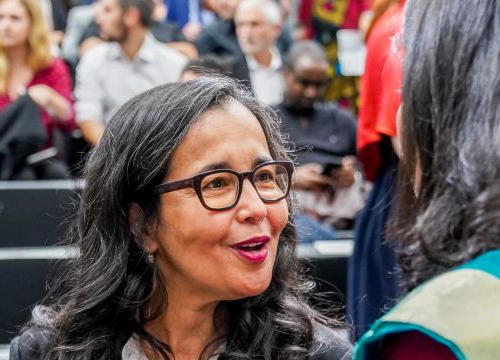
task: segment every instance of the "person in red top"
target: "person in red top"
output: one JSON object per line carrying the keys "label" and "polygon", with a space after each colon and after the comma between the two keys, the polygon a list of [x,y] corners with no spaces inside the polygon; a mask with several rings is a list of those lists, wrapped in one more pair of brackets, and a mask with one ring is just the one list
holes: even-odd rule
{"label": "person in red top", "polygon": [[74,127],[74,117],[71,93],[72,89],[71,79],[68,68],[62,60],[52,56],[50,46],[50,37],[48,29],[43,19],[37,0],[0,0],[0,112],[22,95],[28,94],[42,110],[42,120],[47,133],[47,146],[52,145],[53,128],[57,127],[63,131],[71,131]]}
{"label": "person in red top", "polygon": [[354,324],[354,339],[358,338],[366,331],[372,323],[394,304],[400,293],[400,288],[398,276],[399,268],[394,248],[386,243],[385,233],[389,214],[392,204],[397,176],[397,149],[393,146],[396,135],[396,114],[401,101],[402,66],[399,42],[403,21],[404,0],[392,0],[392,3],[375,22],[367,39],[367,52],[365,72],[361,80],[360,109],[357,133],[357,142],[358,156],[367,179],[374,182],[373,188],[357,221],[354,235],[355,247],[349,263],[348,282],[348,312]]}
{"label": "person in red top", "polygon": [[383,137],[396,138],[396,114],[401,101],[402,72],[401,55],[401,48],[398,43],[403,20],[403,13],[404,1],[397,1],[388,8],[374,26],[367,40],[367,58],[365,72],[361,80],[361,101],[357,139],[358,149],[358,155],[363,167],[366,177],[371,181],[375,180],[382,166],[382,155],[380,149],[380,143]]}

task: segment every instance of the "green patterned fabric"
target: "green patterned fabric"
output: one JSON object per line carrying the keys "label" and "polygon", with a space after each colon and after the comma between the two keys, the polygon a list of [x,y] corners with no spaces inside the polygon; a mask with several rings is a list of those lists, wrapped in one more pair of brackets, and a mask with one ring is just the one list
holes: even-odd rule
{"label": "green patterned fabric", "polygon": [[410,293],[388,313],[377,321],[355,346],[354,360],[375,359],[374,355],[377,351],[382,339],[389,334],[417,330],[448,347],[458,359],[477,360],[492,360],[500,359],[500,250],[495,250],[487,253],[464,265],[430,280]]}

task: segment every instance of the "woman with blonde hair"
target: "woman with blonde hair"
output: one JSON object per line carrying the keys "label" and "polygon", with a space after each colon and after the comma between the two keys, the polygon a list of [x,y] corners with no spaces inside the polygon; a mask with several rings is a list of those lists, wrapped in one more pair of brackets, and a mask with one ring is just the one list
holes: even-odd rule
{"label": "woman with blonde hair", "polygon": [[47,26],[44,22],[37,0],[0,0],[0,112],[4,111],[7,107],[23,95],[27,94],[42,111],[41,117],[47,136],[46,146],[51,146],[54,126],[66,132],[74,128],[73,106],[71,96],[71,78],[67,67],[63,61],[53,56],[50,49],[50,36]]}

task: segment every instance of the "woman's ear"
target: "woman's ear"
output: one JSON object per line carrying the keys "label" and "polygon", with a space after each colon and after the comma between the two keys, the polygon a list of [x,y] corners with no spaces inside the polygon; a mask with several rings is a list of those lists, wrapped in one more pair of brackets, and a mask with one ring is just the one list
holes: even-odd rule
{"label": "woman's ear", "polygon": [[143,211],[140,206],[136,203],[131,203],[129,207],[128,219],[129,223],[129,229],[132,236],[137,245],[142,248],[149,254],[152,254],[156,252],[158,247],[156,242],[154,238],[154,234],[151,230],[152,226],[146,222]]}
{"label": "woman's ear", "polygon": [[401,159],[403,155],[402,150],[403,128],[403,105],[402,102],[398,108],[396,116],[396,126],[397,134],[396,136],[391,138],[393,149],[398,158]]}

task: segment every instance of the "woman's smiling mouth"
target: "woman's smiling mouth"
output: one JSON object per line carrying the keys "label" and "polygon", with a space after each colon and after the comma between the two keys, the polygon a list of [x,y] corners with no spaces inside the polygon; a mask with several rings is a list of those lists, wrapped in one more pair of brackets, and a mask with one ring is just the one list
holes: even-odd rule
{"label": "woman's smiling mouth", "polygon": [[241,257],[248,262],[255,264],[262,263],[267,258],[268,252],[268,247],[267,245],[270,240],[269,236],[259,236],[261,237],[256,237],[243,241],[231,246],[236,252]]}

